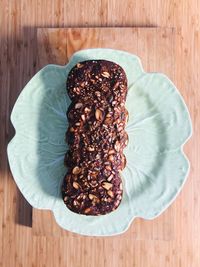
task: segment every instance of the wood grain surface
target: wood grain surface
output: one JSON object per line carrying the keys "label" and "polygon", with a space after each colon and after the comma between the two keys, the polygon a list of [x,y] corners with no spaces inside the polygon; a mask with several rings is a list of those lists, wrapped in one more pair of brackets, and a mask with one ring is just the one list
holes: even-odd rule
{"label": "wood grain surface", "polygon": [[[38,51],[37,54],[37,64],[40,68],[50,63],[62,65],[66,63],[73,53],[81,49],[100,47],[117,49],[121,49],[137,55],[141,58],[143,66],[146,71],[158,71],[166,73],[173,81],[175,79],[174,74],[175,61],[174,57],[175,47],[175,30],[172,28],[141,28],[123,27],[121,28],[60,28],[56,29],[52,28],[44,28],[38,29],[37,34]],[[135,220],[130,229],[122,236],[118,239],[123,239],[122,243],[124,242],[124,238],[130,236],[132,240],[146,240],[150,239],[157,240],[170,240],[174,238],[174,207],[171,207],[161,216],[155,220],[148,222],[139,219]],[[75,236],[75,235],[61,229],[56,223],[51,212],[33,209],[33,229],[35,235],[56,236]]]}
{"label": "wood grain surface", "polygon": [[[15,267],[27,266],[38,267],[42,266],[89,267],[111,266],[122,267],[200,267],[200,261],[200,156],[200,74],[200,0],[142,0],[138,1],[104,0],[56,0],[0,0],[0,120],[1,124],[0,139],[0,267]],[[176,31],[174,53],[174,75],[170,74],[186,101],[192,117],[194,134],[184,149],[191,162],[191,169],[189,177],[181,193],[174,204],[162,216],[166,216],[164,220],[161,216],[153,221],[143,221],[139,220],[134,223],[137,227],[131,227],[129,232],[123,235],[107,238],[93,238],[70,234],[61,234],[55,230],[55,235],[50,232],[35,228],[35,214],[33,214],[33,228],[32,224],[32,211],[17,189],[10,172],[7,160],[6,149],[7,144],[14,134],[14,130],[10,123],[9,116],[17,97],[24,86],[38,69],[37,62],[37,28],[46,27],[101,27],[126,26],[130,27],[141,26],[174,27]],[[52,220],[50,216],[49,223],[51,228]],[[143,60],[143,64],[148,61]],[[49,215],[44,213],[45,217]]]}

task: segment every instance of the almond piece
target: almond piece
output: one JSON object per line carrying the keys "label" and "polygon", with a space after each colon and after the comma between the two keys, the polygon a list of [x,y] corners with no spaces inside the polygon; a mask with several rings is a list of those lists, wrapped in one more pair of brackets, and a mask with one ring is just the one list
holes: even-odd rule
{"label": "almond piece", "polygon": [[110,76],[110,74],[108,72],[104,71],[101,75],[104,77],[109,78]]}
{"label": "almond piece", "polygon": [[79,68],[83,67],[83,64],[79,63],[76,64],[77,68]]}
{"label": "almond piece", "polygon": [[106,116],[107,118],[111,117],[111,114],[109,113],[108,112]]}
{"label": "almond piece", "polygon": [[77,182],[73,182],[73,186],[75,189],[79,189],[80,186],[79,185]]}
{"label": "almond piece", "polygon": [[114,160],[114,156],[112,155],[111,154],[108,158],[109,161],[113,162]]}
{"label": "almond piece", "polygon": [[81,118],[84,122],[86,119],[84,114],[82,114],[81,117]]}
{"label": "almond piece", "polygon": [[72,173],[76,175],[80,173],[81,171],[81,169],[77,166],[73,168]]}
{"label": "almond piece", "polygon": [[88,147],[87,150],[90,151],[90,152],[95,150],[95,148],[93,147]]}
{"label": "almond piece", "polygon": [[116,141],[114,147],[117,152],[121,151],[120,150],[120,142],[118,141]]}
{"label": "almond piece", "polygon": [[107,193],[112,199],[114,196],[114,195],[113,191],[109,190],[108,189]]}
{"label": "almond piece", "polygon": [[103,182],[102,185],[103,188],[107,190],[111,189],[113,185],[112,184],[107,182]]}
{"label": "almond piece", "polygon": [[88,196],[90,200],[94,200],[92,199],[96,198],[96,196],[92,194],[89,194]]}
{"label": "almond piece", "polygon": [[89,199],[92,200],[93,203],[97,203],[95,202],[99,203],[99,201],[100,201],[98,197],[92,194],[89,194]]}
{"label": "almond piece", "polygon": [[106,165],[105,169],[109,171],[113,170],[112,169],[110,165]]}
{"label": "almond piece", "polygon": [[98,97],[102,96],[100,95],[102,94],[98,91],[95,91],[95,95]]}
{"label": "almond piece", "polygon": [[110,117],[106,117],[106,119],[104,121],[105,124],[111,124],[112,120],[112,118]]}
{"label": "almond piece", "polygon": [[76,103],[75,108],[76,109],[78,109],[82,107],[84,105],[81,103]]}
{"label": "almond piece", "polygon": [[126,158],[124,154],[122,157],[122,161],[121,159],[122,163],[121,170],[123,170],[125,168],[126,164]]}
{"label": "almond piece", "polygon": [[127,125],[129,118],[129,114],[127,110],[126,111],[126,117],[125,122]]}
{"label": "almond piece", "polygon": [[113,150],[109,150],[108,155],[110,155],[115,154],[115,150],[111,149]]}
{"label": "almond piece", "polygon": [[122,183],[120,183],[120,190],[124,189],[123,188]]}
{"label": "almond piece", "polygon": [[88,214],[91,210],[91,208],[86,208],[84,211],[85,214]]}
{"label": "almond piece", "polygon": [[113,179],[114,175],[112,173],[107,179],[108,183],[109,182]]}
{"label": "almond piece", "polygon": [[86,112],[84,113],[88,113],[92,110],[87,107],[85,107],[84,111]]}
{"label": "almond piece", "polygon": [[103,113],[100,109],[96,109],[95,114],[96,119],[102,121],[103,119]]}

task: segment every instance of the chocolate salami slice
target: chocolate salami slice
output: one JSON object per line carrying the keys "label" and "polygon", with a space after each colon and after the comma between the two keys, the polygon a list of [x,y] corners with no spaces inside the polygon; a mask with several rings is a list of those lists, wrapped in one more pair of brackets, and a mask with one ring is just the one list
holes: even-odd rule
{"label": "chocolate salami slice", "polygon": [[123,150],[127,144],[128,138],[125,128],[128,116],[125,106],[127,91],[127,79],[124,70],[116,63],[104,60],[88,60],[76,64],[69,73],[67,81],[67,91],[72,102],[67,112],[69,124],[66,134],[66,141],[70,147],[65,156],[65,163],[68,168],[62,187],[62,194],[64,202],[69,209],[76,213],[88,215],[102,215],[110,212],[116,209],[119,205],[122,199],[123,189],[120,171],[123,170],[126,164],[126,159],[123,153]]}

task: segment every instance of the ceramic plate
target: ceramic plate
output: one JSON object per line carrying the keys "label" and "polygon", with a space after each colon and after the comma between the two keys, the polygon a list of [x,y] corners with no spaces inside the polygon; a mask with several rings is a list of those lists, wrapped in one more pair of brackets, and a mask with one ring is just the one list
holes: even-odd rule
{"label": "ceramic plate", "polygon": [[[108,49],[89,49],[80,51],[74,54],[66,66],[48,65],[37,73],[24,88],[16,102],[11,115],[11,120],[16,132],[15,136],[8,145],[8,155],[11,171],[18,186],[25,198],[34,208],[51,210],[55,217],[56,222],[64,229],[84,235],[99,236],[106,236],[118,234],[126,231],[134,218],[139,217],[146,219],[152,219],[159,215],[170,205],[177,195],[185,182],[189,169],[189,162],[183,152],[183,145],[191,135],[191,122],[188,110],[180,94],[174,85],[163,73],[147,73],[143,70],[140,59],[136,56],[123,51]],[[91,216],[79,215],[72,212],[64,205],[61,196],[60,188],[66,169],[63,162],[67,146],[65,142],[65,133],[68,126],[66,111],[70,103],[66,90],[66,78],[71,68],[78,62],[91,59],[104,59],[118,63],[126,72],[128,80],[128,92],[126,107],[129,113],[129,119],[126,129],[129,136],[129,142],[124,151],[127,159],[127,165],[122,174],[124,189],[123,199],[118,209],[108,215],[98,216]]]}

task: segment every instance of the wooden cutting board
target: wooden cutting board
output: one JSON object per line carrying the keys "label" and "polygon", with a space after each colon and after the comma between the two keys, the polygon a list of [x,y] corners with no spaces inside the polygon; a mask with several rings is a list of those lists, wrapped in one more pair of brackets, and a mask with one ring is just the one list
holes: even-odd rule
{"label": "wooden cutting board", "polygon": [[[102,47],[100,48],[108,48],[121,49],[137,55],[141,58],[143,67],[147,71],[155,71],[164,73],[174,81],[174,61],[176,34],[173,28],[136,28],[128,27],[126,28],[39,28],[37,32],[38,46],[38,52],[37,67],[40,68],[50,63],[57,64],[66,64],[73,53],[81,49]],[[179,209],[178,205],[172,205],[159,217],[151,221],[147,221],[137,218],[132,224],[128,231],[117,238],[124,240],[129,237],[139,240],[174,240],[175,212]],[[56,223],[51,212],[49,211],[33,209],[33,229],[35,235],[48,236],[66,236],[78,238],[82,240],[84,237],[71,233],[60,228]],[[72,238],[70,242],[74,243]]]}

